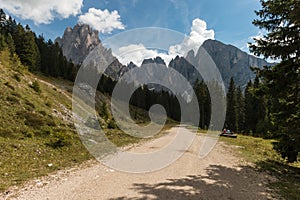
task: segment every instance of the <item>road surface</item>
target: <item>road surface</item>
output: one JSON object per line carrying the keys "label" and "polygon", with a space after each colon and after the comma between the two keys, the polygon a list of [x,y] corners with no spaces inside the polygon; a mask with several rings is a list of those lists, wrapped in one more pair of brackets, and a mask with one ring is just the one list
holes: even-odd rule
{"label": "road surface", "polygon": [[[234,151],[238,150],[238,147],[231,147],[221,142],[219,142],[208,156],[203,159],[199,159],[198,155],[200,146],[204,136],[198,135],[195,139],[188,151],[173,164],[156,172],[136,174],[121,172],[111,169],[99,163],[79,169],[66,171],[62,171],[39,180],[32,181],[23,188],[19,190],[10,196],[5,197],[9,199],[16,199],[57,200],[61,199],[66,200],[104,199],[117,200],[160,199],[178,199],[182,200],[186,199],[195,200],[207,199],[211,200],[218,199],[242,200],[251,199],[272,199],[269,189],[265,186],[270,179],[267,174],[259,173],[246,163],[240,159],[234,156]],[[143,152],[154,151],[162,147],[171,141],[179,127],[171,128],[170,133],[160,138],[144,143],[130,151]]]}

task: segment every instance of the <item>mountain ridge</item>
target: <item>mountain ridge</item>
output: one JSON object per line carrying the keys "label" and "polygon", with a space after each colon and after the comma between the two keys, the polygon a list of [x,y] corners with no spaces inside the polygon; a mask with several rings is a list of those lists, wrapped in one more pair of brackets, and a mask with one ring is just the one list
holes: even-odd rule
{"label": "mountain ridge", "polygon": [[[93,56],[97,61],[96,57],[109,58],[108,60],[113,60],[104,73],[117,81],[124,73],[137,66],[132,62],[126,65],[119,62],[118,59],[113,56],[111,50],[103,47],[99,37],[99,33],[91,28],[87,25],[75,25],[73,29],[69,27],[66,29],[62,38],[58,37],[55,41],[62,47],[63,53],[67,58],[72,60],[76,64],[81,64],[91,51],[92,52],[97,46],[98,53]],[[211,57],[219,70],[226,87],[228,87],[231,77],[233,77],[236,84],[244,88],[249,81],[255,79],[255,74],[249,67],[256,67],[261,68],[267,65],[273,65],[264,60],[249,54],[230,44],[225,44],[220,41],[208,39],[201,46]],[[185,58],[177,56],[171,60],[171,61],[167,66],[163,59],[159,57],[144,60],[141,67],[146,64],[157,64],[169,67],[171,67],[183,75],[192,85],[196,80],[201,78],[195,68],[186,60],[193,61],[199,57],[198,52],[190,50]]]}

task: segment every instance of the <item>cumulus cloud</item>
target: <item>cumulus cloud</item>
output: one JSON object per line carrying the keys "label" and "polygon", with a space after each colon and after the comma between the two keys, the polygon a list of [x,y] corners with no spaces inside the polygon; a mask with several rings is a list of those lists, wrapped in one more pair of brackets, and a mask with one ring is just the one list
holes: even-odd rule
{"label": "cumulus cloud", "polygon": [[118,11],[114,10],[115,11],[109,12],[107,9],[103,10],[92,8],[90,8],[87,13],[84,14],[79,16],[78,22],[81,23],[90,25],[92,27],[100,32],[105,33],[110,33],[115,29],[124,30],[125,26],[122,24],[120,14],[119,16]]}
{"label": "cumulus cloud", "polygon": [[214,31],[212,30],[207,30],[207,26],[206,22],[198,18],[197,18],[193,20],[190,35],[185,37],[182,43],[170,47],[169,49],[169,53],[172,54],[186,55],[190,50],[192,50],[196,53],[205,40],[210,39],[214,39]]}
{"label": "cumulus cloud", "polygon": [[144,59],[159,57],[161,57],[165,62],[168,65],[170,61],[178,55],[181,56],[185,56],[191,50],[197,53],[198,50],[205,40],[210,39],[214,39],[214,30],[207,30],[206,22],[197,18],[197,19],[193,20],[191,31],[189,35],[184,37],[183,41],[179,44],[174,45],[169,47],[168,52],[163,52],[151,49],[147,49],[143,44],[132,44],[118,48],[114,53],[121,63],[127,64],[131,61],[137,65],[140,66]]}
{"label": "cumulus cloud", "polygon": [[168,66],[168,64],[171,60],[174,57],[164,53],[159,52],[156,50],[152,49],[148,49],[142,44],[132,44],[130,45],[121,47],[115,52],[114,53],[115,55],[121,63],[126,64],[132,62],[138,66],[142,66],[141,65],[144,59],[154,58],[157,57],[161,57],[165,62]]}
{"label": "cumulus cloud", "polygon": [[50,0],[52,1],[44,0],[9,0],[11,1],[5,0],[0,0],[1,9],[2,8],[6,10],[10,13],[25,20],[33,20],[35,24],[48,24],[56,18],[66,18],[80,14],[82,5],[83,5],[83,0]]}

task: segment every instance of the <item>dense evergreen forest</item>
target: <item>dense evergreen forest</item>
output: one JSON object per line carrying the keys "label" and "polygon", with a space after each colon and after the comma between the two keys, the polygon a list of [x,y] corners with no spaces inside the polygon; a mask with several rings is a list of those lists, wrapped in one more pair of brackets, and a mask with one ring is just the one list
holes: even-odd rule
{"label": "dense evergreen forest", "polygon": [[63,55],[62,50],[58,44],[52,42],[51,40],[45,41],[45,38],[41,35],[37,37],[35,33],[32,31],[28,25],[24,26],[16,22],[10,15],[8,18],[2,9],[0,9],[0,50],[7,49],[9,50],[12,58],[18,58],[24,66],[28,67],[29,70],[33,72],[41,72],[49,76],[58,77],[62,77],[69,80],[74,81],[77,73],[78,67],[73,64],[72,61],[68,61]]}

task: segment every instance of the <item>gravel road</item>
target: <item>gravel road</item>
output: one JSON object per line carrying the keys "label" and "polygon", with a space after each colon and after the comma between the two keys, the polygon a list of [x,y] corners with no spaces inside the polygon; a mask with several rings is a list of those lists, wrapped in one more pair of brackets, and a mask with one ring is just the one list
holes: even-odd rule
{"label": "gravel road", "polygon": [[[45,199],[54,200],[73,200],[100,199],[123,200],[154,199],[185,199],[198,200],[205,199],[209,200],[220,199],[240,200],[253,199],[272,199],[271,192],[266,185],[272,178],[265,174],[257,172],[253,167],[234,155],[234,151],[237,151],[239,147],[233,147],[219,142],[208,156],[203,159],[199,159],[198,155],[200,146],[203,139],[203,135],[198,135],[189,149],[173,164],[158,171],[154,172],[139,174],[135,174],[116,171],[105,166],[98,162],[86,167],[50,175],[42,179],[33,181],[23,188],[19,189],[11,195],[6,196],[7,199],[24,199],[28,200],[32,199],[41,200]],[[174,137],[175,133],[179,127],[171,128],[169,133],[157,139],[141,144],[130,151],[141,152],[145,152],[154,151],[169,143]]]}

